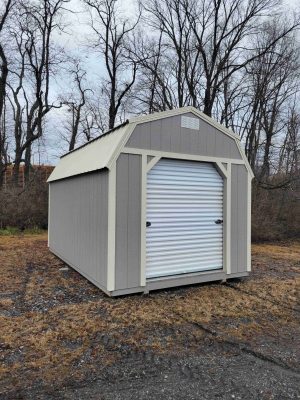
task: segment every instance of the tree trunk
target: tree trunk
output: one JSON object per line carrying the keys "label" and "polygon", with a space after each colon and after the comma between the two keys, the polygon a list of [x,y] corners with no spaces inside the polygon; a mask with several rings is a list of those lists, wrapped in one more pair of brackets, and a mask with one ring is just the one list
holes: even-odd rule
{"label": "tree trunk", "polygon": [[113,129],[115,124],[116,113],[115,108],[114,99],[111,103],[110,107],[109,108],[109,130]]}
{"label": "tree trunk", "polygon": [[0,160],[0,190],[2,189],[4,181],[5,167],[4,163]]}
{"label": "tree trunk", "polygon": [[25,181],[26,185],[28,183],[30,178],[31,160],[31,144],[30,144],[26,147],[25,154],[25,160],[24,173]]}
{"label": "tree trunk", "polygon": [[20,156],[16,156],[13,168],[12,181],[14,186],[17,187],[18,187],[19,183],[19,175],[21,160],[21,154]]}
{"label": "tree trunk", "polygon": [[213,103],[211,99],[211,89],[209,85],[206,88],[205,92],[204,103],[204,108],[203,112],[210,117],[212,116],[212,109]]}
{"label": "tree trunk", "polygon": [[3,185],[3,181],[4,173],[6,168],[5,161],[5,139],[4,124],[2,120],[3,118],[3,113],[5,100],[6,90],[6,84],[8,73],[8,66],[7,59],[3,50],[2,46],[0,44],[0,58],[2,63],[1,67],[0,80],[0,190]]}
{"label": "tree trunk", "polygon": [[265,177],[269,177],[270,173],[270,151],[272,139],[272,134],[267,134],[266,142],[264,150],[264,155],[262,167],[261,172],[261,179]]}

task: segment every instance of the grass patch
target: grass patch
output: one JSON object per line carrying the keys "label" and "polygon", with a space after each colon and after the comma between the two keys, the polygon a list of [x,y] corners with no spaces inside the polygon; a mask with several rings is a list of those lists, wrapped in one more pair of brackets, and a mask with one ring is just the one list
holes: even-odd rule
{"label": "grass patch", "polygon": [[7,236],[26,235],[38,235],[46,233],[48,231],[38,228],[39,227],[28,228],[24,230],[20,230],[19,228],[15,227],[7,227],[3,229],[0,229],[0,236]]}

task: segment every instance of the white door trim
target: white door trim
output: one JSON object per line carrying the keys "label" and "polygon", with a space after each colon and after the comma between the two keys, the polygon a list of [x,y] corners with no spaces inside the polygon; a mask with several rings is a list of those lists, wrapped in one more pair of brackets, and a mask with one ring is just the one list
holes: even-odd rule
{"label": "white door trim", "polygon": [[147,155],[143,153],[142,157],[141,178],[141,251],[140,249],[141,256],[140,265],[141,263],[140,278],[140,286],[146,286],[146,207],[147,185]]}
{"label": "white door trim", "polygon": [[[223,269],[226,274],[231,274],[231,164],[244,164],[243,160],[237,160],[211,157],[187,155],[189,160],[209,162],[216,164],[216,167],[219,168],[218,162],[222,162],[227,163],[226,175],[223,176],[224,182],[224,198],[226,205],[224,212],[223,234],[224,236],[224,252]],[[181,154],[173,153],[155,152],[157,151],[128,148],[123,148],[122,152],[126,154],[140,154],[142,157],[142,167],[141,190],[141,276],[140,283],[142,287],[146,287],[145,265],[146,267],[146,217],[147,175],[148,171],[147,164],[147,156],[155,157],[155,156],[178,159],[187,159],[185,155]],[[250,259],[250,241],[248,237],[248,259]],[[251,219],[251,204],[248,210],[248,220]],[[250,223],[248,222],[248,232],[251,230]],[[248,177],[251,186],[251,177],[248,173]]]}
{"label": "white door trim", "polygon": [[[213,158],[211,161],[206,156],[204,162],[209,162],[214,164],[217,170],[223,179],[223,201],[224,205],[223,210],[223,217],[224,221],[223,226],[223,267],[222,271],[230,274],[231,270],[230,265],[231,259],[230,255],[231,237],[230,226],[231,228],[231,200],[230,202],[231,194],[231,163],[227,161],[227,169]],[[180,155],[177,157],[165,157],[155,156],[158,158],[150,160],[147,166],[147,156],[151,155],[147,151],[142,154],[145,164],[142,168],[142,185],[141,190],[142,194],[141,211],[142,216],[141,235],[141,286],[146,286],[148,280],[153,278],[146,279],[146,226],[147,204],[147,174],[160,159],[163,158],[186,159]],[[154,165],[149,166],[152,161]],[[193,161],[199,161],[198,159]]]}

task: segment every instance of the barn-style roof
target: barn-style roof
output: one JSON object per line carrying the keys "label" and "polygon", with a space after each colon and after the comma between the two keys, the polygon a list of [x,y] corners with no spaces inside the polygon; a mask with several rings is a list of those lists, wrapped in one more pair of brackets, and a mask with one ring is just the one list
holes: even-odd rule
{"label": "barn-style roof", "polygon": [[106,168],[110,168],[112,164],[116,159],[129,139],[132,132],[137,125],[155,120],[166,118],[187,113],[192,113],[236,141],[239,150],[249,172],[253,176],[251,168],[244,153],[241,148],[239,137],[233,132],[206,115],[195,108],[189,106],[133,118],[117,127],[107,132],[87,143],[62,156],[58,164],[50,176],[47,182],[52,182],[58,180]]}

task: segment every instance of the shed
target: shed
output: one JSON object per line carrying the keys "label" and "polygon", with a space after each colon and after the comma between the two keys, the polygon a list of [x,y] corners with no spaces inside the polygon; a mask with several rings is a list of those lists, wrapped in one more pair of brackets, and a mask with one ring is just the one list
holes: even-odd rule
{"label": "shed", "polygon": [[251,182],[253,175],[237,135],[193,107],[186,107],[134,118],[63,156],[49,178],[49,233],[48,244],[51,251],[106,293],[113,296],[210,281],[247,276],[251,268],[250,258],[251,236]]}

